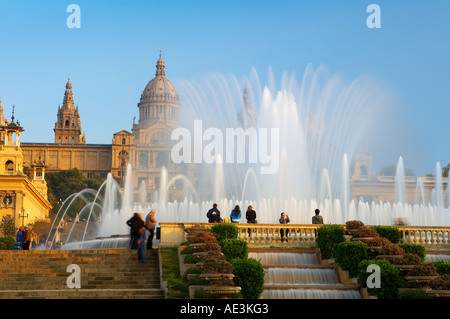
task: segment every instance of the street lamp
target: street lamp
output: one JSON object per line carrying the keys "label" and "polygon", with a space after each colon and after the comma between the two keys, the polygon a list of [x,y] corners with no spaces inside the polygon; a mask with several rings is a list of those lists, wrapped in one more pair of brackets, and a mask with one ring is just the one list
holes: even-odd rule
{"label": "street lamp", "polygon": [[23,219],[22,220],[22,226],[24,226],[24,220],[26,217],[27,219],[29,215],[29,211],[28,210],[25,214],[25,211],[21,212],[20,210],[19,212],[19,218]]}

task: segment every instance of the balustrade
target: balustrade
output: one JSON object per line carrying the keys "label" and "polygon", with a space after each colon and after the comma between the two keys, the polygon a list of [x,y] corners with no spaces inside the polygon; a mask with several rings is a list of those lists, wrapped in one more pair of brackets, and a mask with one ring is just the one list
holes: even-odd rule
{"label": "balustrade", "polygon": [[[239,228],[238,238],[242,240],[246,240],[250,246],[275,246],[295,247],[315,245],[315,241],[317,234],[317,229],[322,225],[312,225],[290,224],[286,225],[276,224],[254,224],[240,223],[235,225]],[[450,227],[407,226],[395,226],[401,231],[401,243],[411,243],[424,245],[428,248],[450,248],[449,238],[450,232]],[[180,243],[185,240],[185,234],[184,229],[194,227],[203,227],[210,228],[213,224],[206,223],[161,223],[161,244],[166,245]]]}

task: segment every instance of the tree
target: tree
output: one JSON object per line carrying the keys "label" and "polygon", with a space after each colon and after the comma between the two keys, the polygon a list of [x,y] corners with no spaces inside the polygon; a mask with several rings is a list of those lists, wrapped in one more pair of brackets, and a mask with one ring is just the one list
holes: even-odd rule
{"label": "tree", "polygon": [[[48,188],[48,198],[53,207],[50,213],[55,214],[57,213],[66,199],[71,195],[79,192],[85,189],[90,188],[95,190],[99,189],[103,182],[103,179],[99,176],[95,176],[92,178],[87,178],[76,168],[75,168],[55,173],[48,173],[45,175]],[[75,217],[77,214],[85,204],[81,199],[72,204],[72,208],[67,214],[71,217]]]}
{"label": "tree", "polygon": [[[397,165],[393,164],[391,164],[391,165],[383,167],[380,172],[380,175],[385,176],[396,176],[397,170]],[[410,169],[409,168],[405,168],[405,176],[415,176],[414,172]]]}
{"label": "tree", "polygon": [[442,168],[442,176],[445,177],[449,177],[450,163],[448,163],[447,166]]}
{"label": "tree", "polygon": [[0,225],[0,229],[2,232],[4,236],[6,236],[15,237],[16,233],[16,230],[14,220],[12,216],[8,214],[8,215],[3,216]]}

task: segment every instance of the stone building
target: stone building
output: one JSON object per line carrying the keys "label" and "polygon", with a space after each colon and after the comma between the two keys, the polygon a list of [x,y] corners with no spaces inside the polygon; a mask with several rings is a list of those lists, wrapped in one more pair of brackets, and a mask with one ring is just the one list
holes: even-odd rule
{"label": "stone building", "polygon": [[122,181],[126,177],[127,165],[131,163],[133,175],[132,181],[135,188],[143,184],[150,190],[158,189],[162,166],[166,167],[170,176],[176,173],[176,168],[170,160],[170,150],[172,145],[170,139],[171,131],[178,126],[181,107],[180,98],[173,84],[165,75],[165,64],[160,53],[156,66],[155,77],[149,81],[145,87],[137,104],[139,115],[138,122],[133,121],[132,131],[124,130],[114,133],[111,144],[88,144],[82,131],[80,114],[77,105],[75,108],[74,95],[70,78],[66,84],[62,106],[58,106],[57,119],[54,129],[55,136],[54,143],[22,143],[22,150],[27,173],[31,176],[32,172],[31,164],[40,159],[46,164],[48,173],[56,172],[77,167],[87,178],[99,175],[104,178],[110,173]]}
{"label": "stone building", "polygon": [[[20,135],[24,130],[19,123],[14,121],[14,109],[11,122],[9,122],[5,119],[2,111],[0,117],[0,220],[5,216],[10,215],[14,219],[16,227],[30,224],[37,220],[47,220],[49,216],[49,212],[52,207],[47,198],[47,185],[45,179],[45,170],[46,166],[40,161],[34,163],[29,167],[32,173],[30,178],[24,173],[23,160],[23,155],[20,142]],[[0,110],[3,111],[3,109],[0,102]]]}

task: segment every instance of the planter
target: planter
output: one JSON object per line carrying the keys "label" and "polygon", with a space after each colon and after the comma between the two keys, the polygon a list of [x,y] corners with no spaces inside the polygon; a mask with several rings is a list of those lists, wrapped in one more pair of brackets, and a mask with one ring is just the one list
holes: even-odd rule
{"label": "planter", "polygon": [[405,279],[406,280],[410,283],[418,283],[423,285],[428,283],[432,280],[439,277],[440,276],[406,276]]}
{"label": "planter", "polygon": [[200,274],[200,278],[201,278],[208,281],[210,284],[214,286],[215,284],[222,283],[226,283],[231,286],[234,287],[234,281],[233,283],[234,274],[215,274],[209,273],[211,274]]}
{"label": "planter", "polygon": [[450,299],[450,290],[427,290],[426,293],[428,297],[433,298],[441,298]]}
{"label": "planter", "polygon": [[218,295],[220,299],[225,299],[230,295],[238,293],[241,291],[241,287],[231,286],[207,286],[203,288],[207,293]]}

